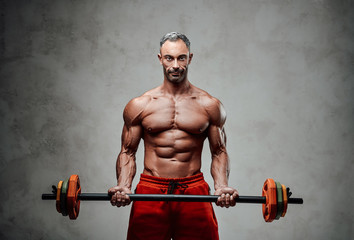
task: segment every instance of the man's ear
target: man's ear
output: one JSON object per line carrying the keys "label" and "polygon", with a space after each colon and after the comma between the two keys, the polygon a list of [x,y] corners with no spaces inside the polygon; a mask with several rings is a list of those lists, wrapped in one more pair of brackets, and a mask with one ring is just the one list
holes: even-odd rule
{"label": "man's ear", "polygon": [[192,60],[193,56],[193,53],[190,53],[189,56],[189,63],[187,64],[190,64]]}
{"label": "man's ear", "polygon": [[160,52],[158,55],[157,55],[161,65],[162,65],[162,57]]}

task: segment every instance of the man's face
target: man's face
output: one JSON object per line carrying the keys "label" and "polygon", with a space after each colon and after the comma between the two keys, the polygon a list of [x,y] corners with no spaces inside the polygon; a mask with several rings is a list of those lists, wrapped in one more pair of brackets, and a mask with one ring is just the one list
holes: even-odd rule
{"label": "man's face", "polygon": [[193,54],[189,53],[188,48],[181,38],[176,41],[171,41],[167,40],[162,46],[160,50],[160,54],[158,54],[158,57],[162,66],[163,66],[164,74],[169,81],[173,83],[180,83],[186,78],[188,70],[188,65],[190,64]]}

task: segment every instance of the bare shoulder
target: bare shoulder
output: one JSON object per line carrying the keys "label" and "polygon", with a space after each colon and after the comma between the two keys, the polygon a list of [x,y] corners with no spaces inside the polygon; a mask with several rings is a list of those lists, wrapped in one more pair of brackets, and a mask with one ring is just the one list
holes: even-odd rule
{"label": "bare shoulder", "polygon": [[196,88],[196,92],[200,101],[200,102],[209,116],[211,123],[218,126],[223,126],[226,120],[226,113],[224,108],[220,100],[212,96],[208,93],[202,89]]}
{"label": "bare shoulder", "polygon": [[138,97],[131,99],[126,106],[123,113],[123,117],[125,122],[128,126],[140,124],[141,120],[140,118],[141,114],[152,100],[153,96],[154,89],[153,89],[146,92],[142,95]]}

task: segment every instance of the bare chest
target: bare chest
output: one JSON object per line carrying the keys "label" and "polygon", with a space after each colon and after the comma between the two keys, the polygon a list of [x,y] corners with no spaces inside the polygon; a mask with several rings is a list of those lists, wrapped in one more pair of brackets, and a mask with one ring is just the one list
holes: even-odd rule
{"label": "bare chest", "polygon": [[175,100],[167,98],[157,98],[152,100],[146,108],[142,114],[142,122],[143,128],[147,131],[152,133],[156,133],[164,131],[171,129],[177,129],[185,131],[194,134],[198,134],[202,133],[206,130],[209,125],[209,118],[203,106],[199,104],[196,98],[189,97],[179,100]]}

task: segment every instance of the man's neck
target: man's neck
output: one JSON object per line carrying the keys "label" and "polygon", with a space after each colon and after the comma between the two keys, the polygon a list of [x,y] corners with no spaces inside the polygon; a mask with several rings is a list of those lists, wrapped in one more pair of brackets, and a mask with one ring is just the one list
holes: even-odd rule
{"label": "man's neck", "polygon": [[191,86],[191,85],[187,78],[185,78],[182,82],[178,83],[173,83],[168,80],[165,78],[161,88],[162,90],[163,91],[173,96],[177,96],[185,94],[190,92]]}

